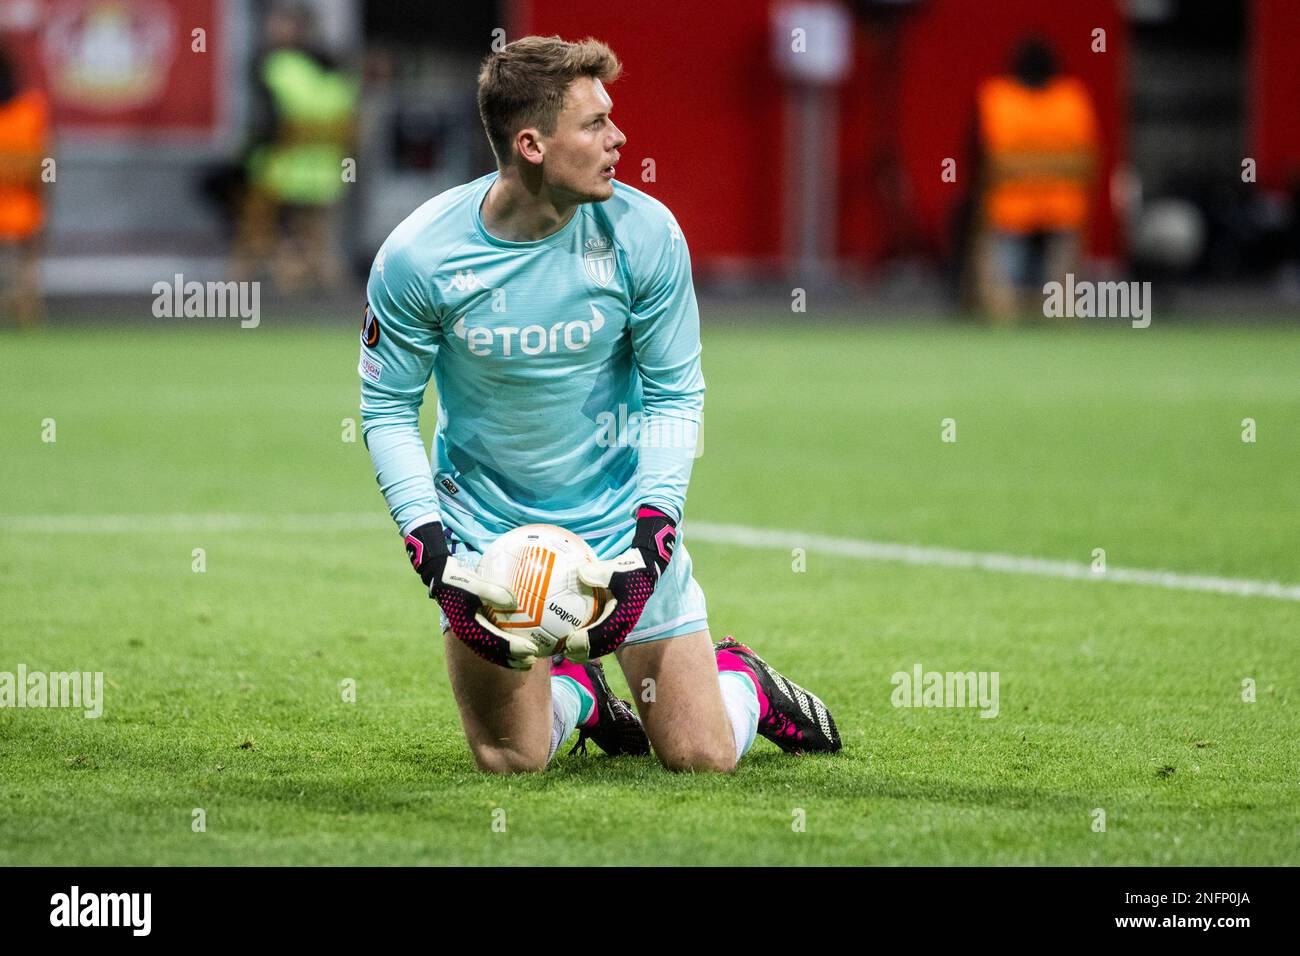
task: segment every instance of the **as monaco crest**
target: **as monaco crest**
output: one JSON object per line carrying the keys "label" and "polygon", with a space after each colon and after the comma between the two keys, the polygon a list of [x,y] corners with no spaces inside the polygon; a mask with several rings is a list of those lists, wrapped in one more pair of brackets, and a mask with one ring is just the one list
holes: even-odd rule
{"label": "as monaco crest", "polygon": [[607,286],[614,274],[616,254],[615,250],[610,240],[604,237],[596,237],[588,240],[585,245],[588,251],[584,253],[584,266],[589,277],[601,286]]}

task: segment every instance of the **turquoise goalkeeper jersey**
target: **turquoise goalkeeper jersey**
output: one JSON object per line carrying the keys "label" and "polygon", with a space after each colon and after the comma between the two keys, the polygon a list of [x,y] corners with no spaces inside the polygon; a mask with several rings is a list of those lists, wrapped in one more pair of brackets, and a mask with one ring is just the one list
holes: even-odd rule
{"label": "turquoise goalkeeper jersey", "polygon": [[[680,521],[694,456],[698,453],[704,386],[700,363],[699,321],[687,246],[670,211],[656,199],[616,181],[609,201],[580,205],[563,228],[537,242],[509,242],[488,234],[480,217],[482,202],[497,173],[444,192],[419,208],[393,231],[379,250],[370,275],[359,365],[363,435],[389,508],[401,533],[436,518],[477,551],[511,528],[537,522],[561,525],[611,552],[626,546],[639,504],[654,504]],[[439,400],[432,456],[426,457],[417,418],[432,375]]]}

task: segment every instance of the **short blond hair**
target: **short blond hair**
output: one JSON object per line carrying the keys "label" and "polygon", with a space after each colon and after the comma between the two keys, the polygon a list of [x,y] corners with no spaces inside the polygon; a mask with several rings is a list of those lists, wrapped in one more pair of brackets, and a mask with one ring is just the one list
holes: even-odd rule
{"label": "short blond hair", "polygon": [[534,126],[546,135],[554,132],[563,103],[564,91],[574,79],[588,75],[608,84],[617,79],[622,70],[621,62],[607,45],[593,38],[568,43],[557,36],[526,36],[510,43],[484,60],[478,79],[477,102],[480,116],[498,164],[505,165],[511,160],[513,138],[520,129]]}

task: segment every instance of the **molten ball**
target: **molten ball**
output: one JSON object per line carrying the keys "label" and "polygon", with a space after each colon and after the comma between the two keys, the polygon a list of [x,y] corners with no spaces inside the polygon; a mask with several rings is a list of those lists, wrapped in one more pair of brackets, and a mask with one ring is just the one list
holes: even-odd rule
{"label": "molten ball", "polygon": [[482,556],[476,572],[488,581],[508,588],[517,598],[519,608],[509,612],[486,608],[486,616],[499,628],[508,632],[521,632],[534,640],[544,656],[562,652],[564,641],[574,630],[591,625],[602,613],[609,596],[606,589],[588,587],[577,578],[577,568],[598,558],[582,538],[560,527],[546,524],[532,524],[515,529],[496,539]]}

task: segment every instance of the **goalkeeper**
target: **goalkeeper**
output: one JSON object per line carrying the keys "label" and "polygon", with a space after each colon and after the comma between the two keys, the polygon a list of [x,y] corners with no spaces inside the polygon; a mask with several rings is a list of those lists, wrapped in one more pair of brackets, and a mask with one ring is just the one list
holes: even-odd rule
{"label": "goalkeeper", "polygon": [[[711,643],[704,598],[679,530],[703,409],[699,324],[687,245],[671,213],[652,197],[614,181],[624,136],[611,118],[612,102],[605,88],[621,71],[614,53],[602,43],[526,36],[486,58],[478,80],[480,112],[499,170],[430,199],[399,225],[380,248],[370,275],[360,357],[363,433],[382,490],[416,572],[442,608],[447,665],[469,746],[480,769],[500,773],[541,770],[576,727],[610,754],[654,752],[670,769],[730,771],[760,732],[789,752],[836,751],[840,744],[834,723],[820,699],[780,676],[749,648],[732,640]],[[579,572],[587,584],[609,588],[614,600],[601,620],[569,637],[562,658],[542,658],[529,638],[492,627],[481,612],[484,604],[510,609],[516,596],[474,574],[478,558],[496,537],[529,522],[559,524],[586,539],[600,559]],[[639,716],[611,694],[598,659],[614,652],[634,693]],[[417,419],[431,377],[439,397],[432,460],[425,455]]]}

